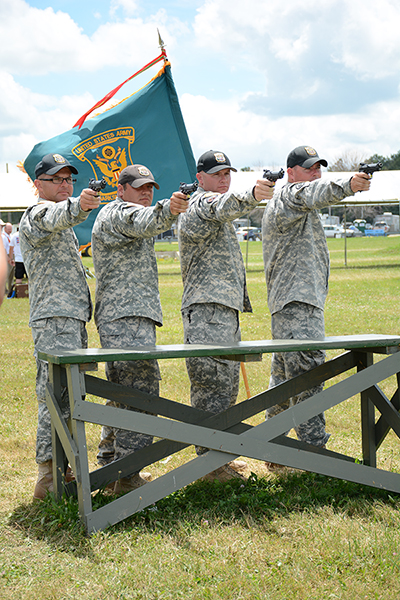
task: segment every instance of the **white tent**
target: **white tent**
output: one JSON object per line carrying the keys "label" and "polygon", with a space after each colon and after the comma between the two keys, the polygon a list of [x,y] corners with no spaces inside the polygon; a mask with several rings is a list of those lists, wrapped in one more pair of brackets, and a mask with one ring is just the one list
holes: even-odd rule
{"label": "white tent", "polygon": [[[25,173],[21,172],[0,173],[0,188],[1,192],[0,203],[0,212],[8,212],[23,211],[29,206],[36,203],[35,189]],[[374,174],[369,192],[358,193],[354,196],[346,199],[346,205],[355,204],[389,204],[400,203],[400,171],[381,171]],[[263,171],[256,171],[232,173],[232,181],[231,190],[241,192],[254,186],[257,179],[262,179]],[[324,171],[321,178],[334,180],[349,178],[353,173],[335,172],[328,172]],[[277,189],[288,181],[286,174],[284,178],[276,182]]]}
{"label": "white tent", "polygon": [[[358,193],[354,196],[346,198],[341,204],[352,205],[369,205],[373,204],[378,205],[399,203],[400,199],[400,171],[381,171],[374,173],[371,184],[370,190],[367,192]],[[263,171],[240,172],[232,172],[232,179],[231,190],[241,192],[245,191],[255,185],[257,179],[262,179]],[[340,172],[330,172],[324,171],[322,174],[322,179],[334,180],[350,178],[354,173]],[[284,178],[276,181],[276,189],[288,182],[286,172]]]}
{"label": "white tent", "polygon": [[35,189],[27,174],[20,171],[19,172],[7,173],[0,173],[0,212],[6,213],[9,212],[23,211],[29,206],[37,202],[37,197],[35,194]]}

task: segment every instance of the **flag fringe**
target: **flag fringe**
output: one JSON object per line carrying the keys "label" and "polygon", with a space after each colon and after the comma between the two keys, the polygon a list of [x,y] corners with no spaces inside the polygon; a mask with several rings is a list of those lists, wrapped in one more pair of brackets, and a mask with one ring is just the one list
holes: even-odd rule
{"label": "flag fringe", "polygon": [[24,166],[24,163],[20,160],[19,160],[16,165],[18,169],[26,175],[27,181],[31,184],[35,194],[37,197],[39,194],[38,189],[37,189],[32,180],[28,174]]}

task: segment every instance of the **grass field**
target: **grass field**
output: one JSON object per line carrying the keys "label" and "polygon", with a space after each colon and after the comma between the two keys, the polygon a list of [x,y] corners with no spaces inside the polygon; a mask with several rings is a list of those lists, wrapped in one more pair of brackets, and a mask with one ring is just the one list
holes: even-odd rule
{"label": "grass field", "polygon": [[[400,495],[302,472],[285,476],[268,475],[262,463],[248,460],[253,474],[246,485],[197,482],[107,531],[86,537],[79,523],[75,501],[32,503],[36,469],[34,457],[37,405],[34,388],[35,372],[31,334],[27,325],[29,310],[27,299],[5,300],[0,310],[1,396],[0,430],[1,458],[0,521],[0,599],[94,599],[98,600],[137,599],[156,600],[188,598],[193,599],[319,600],[324,599],[392,599],[400,597]],[[325,310],[327,335],[366,333],[400,334],[400,237],[358,238],[347,240],[347,268],[344,255],[344,240],[328,240],[331,262],[330,290]],[[248,268],[248,285],[254,312],[241,317],[242,339],[270,339],[270,327],[260,241],[241,245]],[[182,289],[178,260],[159,260],[160,289],[165,325],[157,332],[159,344],[183,342],[179,305]],[[331,434],[328,448],[361,458],[359,413],[359,398],[355,398],[327,412],[327,429]],[[162,378],[161,395],[188,403],[189,385],[183,360],[161,361]],[[263,362],[246,365],[252,395],[266,388],[269,379],[270,357],[265,356]],[[391,433],[379,451],[379,464],[400,472],[400,441]],[[154,478],[193,456],[192,448],[150,467]],[[90,463],[94,469],[99,427],[87,426]],[[93,321],[89,325],[89,346],[100,345]],[[386,395],[392,395],[397,385],[392,377],[383,384]],[[178,249],[174,244],[157,244],[157,249]],[[242,382],[238,402],[247,396]],[[84,258],[84,264],[91,270],[91,258]],[[88,280],[94,297],[95,279]]]}

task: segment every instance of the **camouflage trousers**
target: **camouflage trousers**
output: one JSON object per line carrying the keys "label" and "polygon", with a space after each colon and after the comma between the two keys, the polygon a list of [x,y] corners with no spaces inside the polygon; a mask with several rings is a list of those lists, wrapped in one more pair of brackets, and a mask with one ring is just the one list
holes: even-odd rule
{"label": "camouflage trousers", "polygon": [[[239,388],[240,366],[239,362],[212,357],[191,357],[186,359],[186,365],[190,381],[190,400],[193,407],[216,414],[225,410],[236,402]],[[195,304],[186,309],[182,310],[184,333],[184,340],[186,344],[205,344],[236,343],[240,341],[241,337],[238,311],[219,304],[210,303],[208,304]],[[207,450],[196,447],[197,454]]]}
{"label": "camouflage trousers", "polygon": [[[156,341],[155,323],[151,319],[140,317],[126,317],[100,325],[99,330],[101,344],[103,348],[125,348],[146,345],[155,345]],[[160,372],[157,360],[138,360],[136,361],[114,361],[106,364],[106,376],[109,381],[133,388],[155,395],[159,396],[159,388]],[[103,426],[97,456],[98,464],[105,465],[126,455],[139,450],[151,444],[153,440],[152,436],[127,430]],[[107,400],[106,405],[134,411],[131,407]]]}
{"label": "camouflage trousers", "polygon": [[[55,349],[71,350],[87,347],[87,335],[85,322],[73,318],[63,317],[51,317],[53,318],[41,319],[33,322],[31,328],[35,348],[34,353],[37,365],[36,386],[36,393],[38,401],[38,422],[36,446],[36,462],[39,464],[52,459],[51,417],[47,407],[45,393],[49,370],[48,363],[37,358],[37,351],[51,352]],[[67,422],[70,417],[70,409],[67,389],[63,388],[60,408],[63,416]]]}
{"label": "camouflage trousers", "polygon": [[[272,315],[272,339],[321,339],[325,338],[324,311],[313,306],[299,302],[291,302],[280,311]],[[325,359],[325,352],[321,350],[314,351],[274,353],[272,357],[271,373],[269,389],[285,381],[324,363]],[[325,420],[324,413],[320,414],[301,424],[295,428],[298,439],[316,446],[324,446],[331,435],[325,432]],[[323,383],[303,392],[287,401],[267,409],[267,420],[286,409],[322,391]]]}

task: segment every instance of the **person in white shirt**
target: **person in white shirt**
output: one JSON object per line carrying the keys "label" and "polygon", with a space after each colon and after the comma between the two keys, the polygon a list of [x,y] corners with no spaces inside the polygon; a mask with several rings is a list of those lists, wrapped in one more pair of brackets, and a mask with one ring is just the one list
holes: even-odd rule
{"label": "person in white shirt", "polygon": [[5,291],[8,296],[11,295],[14,278],[15,269],[14,262],[10,259],[9,255],[10,245],[10,241],[12,230],[12,224],[8,222],[4,225],[2,233],[2,240],[4,248],[6,254],[7,268],[7,273]]}
{"label": "person in white shirt", "polygon": [[9,257],[11,261],[15,266],[15,283],[18,284],[22,283],[23,277],[27,276],[20,247],[19,236],[19,226],[16,232],[11,235],[9,253]]}

